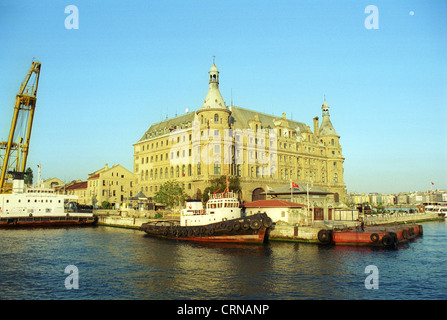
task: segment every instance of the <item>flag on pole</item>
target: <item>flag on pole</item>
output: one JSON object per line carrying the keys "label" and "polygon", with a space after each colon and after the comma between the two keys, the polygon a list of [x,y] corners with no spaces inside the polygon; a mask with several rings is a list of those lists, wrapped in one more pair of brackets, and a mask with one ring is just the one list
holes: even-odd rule
{"label": "flag on pole", "polygon": [[292,187],[297,188],[299,188],[299,185],[295,184],[297,183],[292,182]]}

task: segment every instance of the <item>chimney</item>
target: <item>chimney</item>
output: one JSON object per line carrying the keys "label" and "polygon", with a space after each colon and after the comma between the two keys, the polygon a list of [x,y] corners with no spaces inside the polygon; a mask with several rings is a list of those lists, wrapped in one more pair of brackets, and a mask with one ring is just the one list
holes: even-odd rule
{"label": "chimney", "polygon": [[314,128],[314,135],[317,137],[319,137],[319,119],[320,118],[317,117],[313,118]]}

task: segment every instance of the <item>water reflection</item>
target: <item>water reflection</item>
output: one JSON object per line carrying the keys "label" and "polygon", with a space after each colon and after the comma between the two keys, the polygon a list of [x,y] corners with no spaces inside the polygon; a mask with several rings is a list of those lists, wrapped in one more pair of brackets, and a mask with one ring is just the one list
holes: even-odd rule
{"label": "water reflection", "polygon": [[[423,237],[397,250],[343,246],[329,246],[301,243],[271,242],[263,245],[198,243],[150,238],[140,231],[104,227],[77,229],[54,229],[0,230],[0,299],[7,299],[403,299],[446,298],[447,278],[444,264],[447,251],[447,232],[445,224],[425,224]],[[80,290],[66,290],[64,286],[64,268],[71,264],[76,265],[80,273]],[[380,272],[380,290],[365,290],[365,268],[369,265],[376,265]]]}

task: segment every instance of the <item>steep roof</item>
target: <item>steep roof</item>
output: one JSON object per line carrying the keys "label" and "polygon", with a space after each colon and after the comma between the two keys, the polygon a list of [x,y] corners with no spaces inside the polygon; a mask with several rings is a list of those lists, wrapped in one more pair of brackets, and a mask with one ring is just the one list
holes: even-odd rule
{"label": "steep roof", "polygon": [[[274,120],[279,119],[279,117],[243,108],[234,106],[230,106],[229,108],[232,113],[231,115],[233,119],[234,129],[244,129],[248,128],[248,122],[253,119],[257,116],[263,127],[264,128],[275,128]],[[293,129],[297,129],[301,132],[306,132],[310,130],[307,125],[303,123],[293,120],[287,119],[289,126]]]}
{"label": "steep roof", "polygon": [[168,134],[177,128],[181,128],[188,124],[189,126],[191,125],[195,115],[195,111],[194,111],[172,118],[168,119],[152,124],[139,141],[143,141],[161,135]]}
{"label": "steep roof", "polygon": [[323,120],[319,131],[319,135],[322,136],[338,136],[330,120],[329,115],[323,115]]}
{"label": "steep roof", "polygon": [[83,182],[78,182],[65,188],[65,190],[69,190],[82,189],[87,189],[88,185],[88,182],[86,181],[81,181]]}

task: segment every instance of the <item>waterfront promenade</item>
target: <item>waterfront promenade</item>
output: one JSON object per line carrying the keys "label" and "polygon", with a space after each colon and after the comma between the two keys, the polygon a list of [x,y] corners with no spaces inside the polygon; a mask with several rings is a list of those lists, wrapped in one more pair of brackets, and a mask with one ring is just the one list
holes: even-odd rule
{"label": "waterfront promenade", "polygon": [[[309,225],[291,225],[286,223],[278,222],[270,234],[270,240],[275,241],[290,241],[313,242],[318,242],[318,232],[323,229],[329,230],[356,227],[360,225],[359,221],[353,220],[332,220],[328,221],[315,221]],[[165,220],[179,220],[179,213],[167,212],[163,214],[163,218],[157,219],[153,219],[154,213],[147,211],[145,212],[131,211],[100,210],[95,212],[99,217],[98,224],[106,226],[137,229],[144,223],[152,221]],[[427,221],[445,220],[434,213],[416,213],[412,214],[386,214],[368,215],[365,219],[365,226],[371,226],[416,223]]]}

